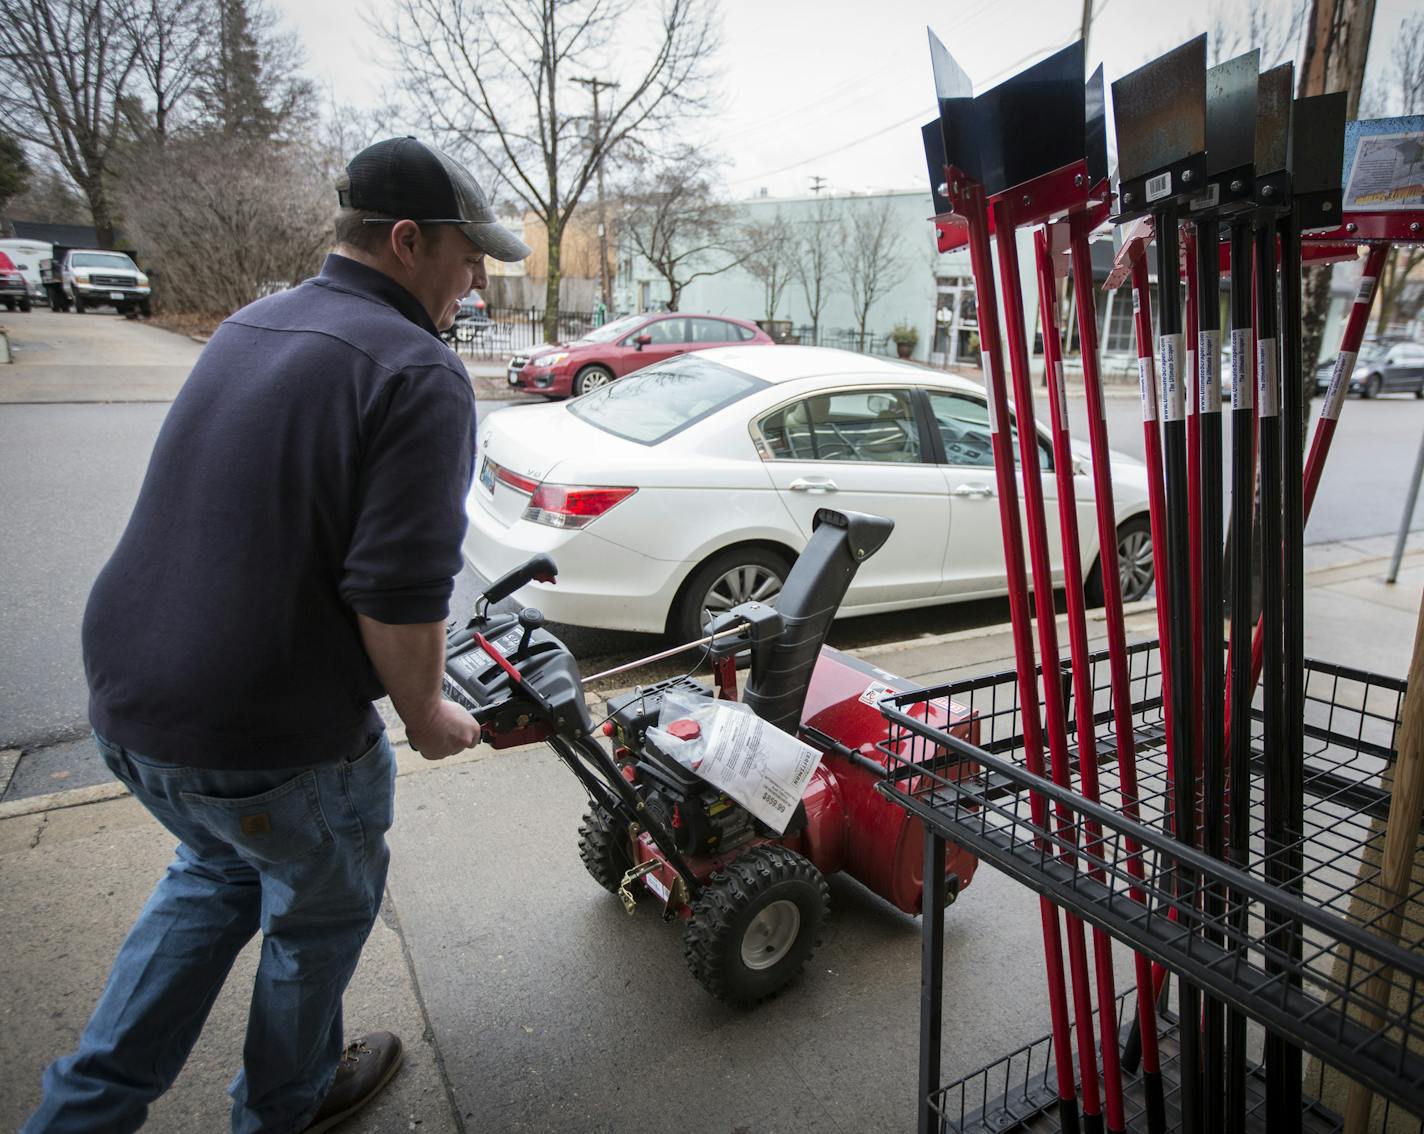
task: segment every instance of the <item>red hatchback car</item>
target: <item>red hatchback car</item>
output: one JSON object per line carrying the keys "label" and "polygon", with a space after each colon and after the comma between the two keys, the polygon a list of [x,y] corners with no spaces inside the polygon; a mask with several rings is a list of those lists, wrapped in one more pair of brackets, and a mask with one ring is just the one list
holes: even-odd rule
{"label": "red hatchback car", "polygon": [[511,358],[507,374],[509,385],[552,398],[581,394],[654,363],[688,352],[728,345],[773,344],[773,340],[753,323],[729,317],[667,313],[630,315],[615,320],[570,343],[536,347]]}

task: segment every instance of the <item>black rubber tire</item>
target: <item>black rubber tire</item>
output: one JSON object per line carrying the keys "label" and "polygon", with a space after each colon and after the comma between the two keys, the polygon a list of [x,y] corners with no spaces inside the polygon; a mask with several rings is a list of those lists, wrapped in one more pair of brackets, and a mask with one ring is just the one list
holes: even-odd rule
{"label": "black rubber tire", "polygon": [[12,312],[16,311],[16,301],[7,298],[4,302],[7,311]]}
{"label": "black rubber tire", "polygon": [[138,303],[138,312],[145,318],[151,317],[151,299],[145,298]]}
{"label": "black rubber tire", "polygon": [[1381,374],[1371,374],[1366,380],[1360,396],[1364,399],[1369,399],[1378,397],[1382,390],[1383,382]]}
{"label": "black rubber tire", "polygon": [[608,368],[601,365],[590,365],[579,371],[572,384],[571,390],[572,396],[579,396],[595,388],[609,384],[615,380],[615,376]]}
{"label": "black rubber tire", "polygon": [[627,870],[633,865],[627,827],[610,816],[602,807],[595,805],[585,814],[579,829],[579,854],[589,874],[598,884],[611,893],[617,893]]}
{"label": "black rubber tire", "polygon": [[[1086,579],[1084,592],[1087,605],[1091,607],[1101,607],[1106,603],[1101,571],[1102,557],[1100,553]],[[1117,536],[1119,543],[1118,552],[1120,557],[1122,543],[1131,534],[1145,534],[1150,545],[1151,535],[1149,516],[1140,515],[1123,522],[1117,529]],[[1145,587],[1139,588],[1131,595],[1125,586],[1122,595],[1124,603],[1143,598],[1152,585],[1150,581]]]}
{"label": "black rubber tire", "polygon": [[32,302],[28,297],[20,302],[19,308],[22,313],[31,313],[33,306]]}
{"label": "black rubber tire", "polygon": [[[735,859],[722,871],[714,873],[698,898],[684,932],[684,957],[694,977],[716,998],[735,1005],[752,1005],[773,996],[796,978],[821,941],[830,912],[829,889],[820,871],[806,859],[778,844],[762,844]],[[743,956],[743,941],[760,912],[781,901],[793,903],[799,916],[793,937],[778,960],[762,969],[750,967]]]}
{"label": "black rubber tire", "polygon": [[762,568],[774,574],[779,582],[777,590],[784,584],[791,568],[791,561],[783,553],[757,546],[742,546],[727,549],[710,557],[695,569],[685,582],[673,604],[668,617],[667,634],[676,645],[702,637],[704,603],[709,590],[719,578],[738,567],[753,567]]}
{"label": "black rubber tire", "polygon": [[81,294],[76,291],[73,298],[73,308],[75,313],[81,315],[86,312],[86,308],[84,300]]}

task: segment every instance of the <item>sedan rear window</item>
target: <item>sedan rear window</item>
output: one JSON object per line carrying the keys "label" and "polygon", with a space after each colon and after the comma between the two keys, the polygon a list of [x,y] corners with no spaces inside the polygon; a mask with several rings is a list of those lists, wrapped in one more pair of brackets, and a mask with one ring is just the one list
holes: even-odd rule
{"label": "sedan rear window", "polygon": [[693,355],[642,371],[594,390],[567,403],[568,409],[582,420],[616,436],[647,445],[655,445],[768,384],[752,376]]}

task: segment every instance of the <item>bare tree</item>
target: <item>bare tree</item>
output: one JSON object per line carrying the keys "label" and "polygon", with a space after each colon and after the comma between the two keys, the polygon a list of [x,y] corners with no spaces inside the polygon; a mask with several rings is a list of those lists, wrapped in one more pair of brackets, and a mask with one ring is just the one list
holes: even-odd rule
{"label": "bare tree", "polygon": [[22,140],[50,151],[87,200],[101,247],[112,247],[115,223],[110,178],[123,123],[122,109],[129,82],[139,60],[139,48],[120,14],[119,0],[0,0],[0,110],[11,131]]}
{"label": "bare tree", "polygon": [[739,250],[735,209],[714,197],[712,168],[695,150],[688,148],[677,151],[634,176],[640,188],[623,192],[618,231],[665,282],[670,293],[669,310],[678,310],[682,291],[693,280],[721,273],[745,261],[746,249]]}
{"label": "bare tree", "polygon": [[1213,66],[1255,48],[1260,50],[1262,70],[1296,60],[1300,53],[1301,39],[1311,0],[1233,0],[1217,0],[1211,7],[1208,39],[1209,65]]}
{"label": "bare tree", "polygon": [[[1382,114],[1387,115],[1424,113],[1424,14],[1414,14],[1404,21],[1391,53],[1391,68],[1382,87]],[[1399,311],[1399,304],[1411,275],[1420,264],[1424,264],[1424,246],[1395,246],[1387,259],[1380,277],[1376,318],[1376,335],[1385,334]]]}
{"label": "bare tree", "polygon": [[[561,244],[564,230],[608,152],[620,150],[707,106],[707,65],[717,42],[710,0],[662,0],[650,54],[638,57],[629,33],[647,28],[648,7],[631,0],[507,0],[495,5],[476,0],[397,0],[378,30],[393,53],[414,112],[438,131],[442,142],[464,155],[474,154],[545,227],[547,246],[545,333],[552,341],[557,331]],[[601,104],[595,130],[588,129],[589,94],[574,83],[591,75],[618,81]]]}
{"label": "bare tree", "polygon": [[744,227],[741,239],[744,249],[743,268],[763,284],[765,319],[774,319],[784,293],[796,272],[798,253],[796,234],[792,226],[778,209],[770,221],[750,222]]}
{"label": "bare tree", "polygon": [[168,310],[226,314],[275,289],[290,285],[313,273],[330,242],[335,200],[320,162],[307,148],[291,144],[243,144],[216,135],[172,138],[145,163],[128,171],[122,183],[127,231],[158,268],[155,278],[159,302]]}
{"label": "bare tree", "polygon": [[801,223],[798,244],[797,274],[809,312],[814,341],[818,340],[821,315],[830,292],[830,280],[838,250],[845,244],[844,227],[830,198],[818,197],[809,219]]}
{"label": "bare tree", "polygon": [[839,251],[839,261],[849,289],[858,332],[858,349],[865,350],[868,318],[875,302],[900,281],[906,268],[900,232],[896,226],[889,198],[881,198],[878,202],[864,201],[853,206],[845,230],[845,239]]}
{"label": "bare tree", "polygon": [[136,134],[150,136],[161,146],[175,125],[175,116],[192,93],[203,68],[206,49],[212,30],[212,14],[209,0],[136,0],[121,10],[127,30],[137,48],[138,97],[129,117]]}

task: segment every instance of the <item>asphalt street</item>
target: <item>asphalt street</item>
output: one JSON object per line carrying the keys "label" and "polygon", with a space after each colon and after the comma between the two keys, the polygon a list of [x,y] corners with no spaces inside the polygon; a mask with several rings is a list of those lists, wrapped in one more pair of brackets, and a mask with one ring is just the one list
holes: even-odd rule
{"label": "asphalt street", "polygon": [[[0,579],[4,583],[0,614],[0,735],[0,752],[50,752],[48,762],[13,780],[4,798],[82,785],[108,775],[81,741],[87,729],[79,628],[88,588],[122,531],[169,402],[201,348],[185,338],[109,315],[61,316],[41,309],[6,320],[17,348],[17,364],[0,371],[0,495]],[[1349,402],[1307,534],[1312,543],[1394,533],[1424,424],[1424,405],[1409,396]],[[848,649],[995,624],[1008,618],[1004,601],[988,601],[843,620],[832,631],[832,644]],[[590,672],[654,652],[664,644],[651,636],[555,626]],[[1143,437],[1136,394],[1108,399],[1109,433],[1114,447],[1140,457]],[[482,584],[467,571],[456,583],[451,617],[471,611]],[[1072,397],[1069,408],[1077,431],[1085,428],[1084,401]],[[496,412],[507,403],[485,398],[482,413]],[[495,382],[477,381],[479,390],[503,392]]]}

